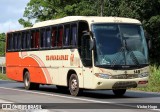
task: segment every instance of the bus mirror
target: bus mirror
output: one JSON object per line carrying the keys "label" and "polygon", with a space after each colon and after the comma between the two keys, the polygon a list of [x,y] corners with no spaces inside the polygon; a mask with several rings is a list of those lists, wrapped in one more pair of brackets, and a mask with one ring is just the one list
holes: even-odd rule
{"label": "bus mirror", "polygon": [[93,37],[93,33],[90,31],[91,32],[85,31],[83,31],[84,35],[82,35],[86,37],[84,38],[88,38],[90,40],[89,44],[90,46],[89,50],[92,50],[94,47],[94,39],[90,39],[90,37]]}
{"label": "bus mirror", "polygon": [[93,50],[94,46],[94,39],[90,39],[90,50]]}
{"label": "bus mirror", "polygon": [[90,49],[91,49],[93,44],[91,43],[93,43],[90,37],[89,33],[85,33],[82,37],[82,39],[81,43],[82,41],[81,46],[81,55],[84,66],[92,66],[92,53]]}

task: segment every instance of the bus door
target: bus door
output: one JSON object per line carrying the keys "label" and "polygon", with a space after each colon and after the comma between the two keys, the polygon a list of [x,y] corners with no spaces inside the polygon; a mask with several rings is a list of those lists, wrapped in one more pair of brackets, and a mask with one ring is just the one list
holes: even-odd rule
{"label": "bus door", "polygon": [[92,60],[92,50],[90,48],[90,37],[87,33],[83,35],[82,38],[81,43],[82,41],[81,45],[82,45],[81,49],[82,47],[81,52],[82,62],[84,67],[83,68],[84,83],[84,88],[87,88],[92,86],[93,80],[93,75],[92,77],[93,73]]}

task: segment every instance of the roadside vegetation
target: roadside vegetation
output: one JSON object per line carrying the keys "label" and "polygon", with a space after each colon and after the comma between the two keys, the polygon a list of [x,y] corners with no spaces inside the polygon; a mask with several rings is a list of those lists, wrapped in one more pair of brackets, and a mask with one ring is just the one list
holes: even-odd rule
{"label": "roadside vegetation", "polygon": [[0,80],[9,80],[5,74],[0,73]]}
{"label": "roadside vegetation", "polygon": [[130,89],[133,90],[137,90],[151,92],[160,92],[160,66],[155,65],[151,65],[150,67],[150,71],[149,82],[147,86],[147,87],[140,88]]}

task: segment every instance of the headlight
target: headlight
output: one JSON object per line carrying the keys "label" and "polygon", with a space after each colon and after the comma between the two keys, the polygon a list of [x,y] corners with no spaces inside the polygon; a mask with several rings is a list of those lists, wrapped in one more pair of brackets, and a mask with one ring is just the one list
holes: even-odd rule
{"label": "headlight", "polygon": [[109,79],[110,79],[111,76],[107,74],[96,73],[95,76],[100,78]]}
{"label": "headlight", "polygon": [[139,74],[138,75],[139,78],[148,77],[149,75],[149,73],[147,72]]}

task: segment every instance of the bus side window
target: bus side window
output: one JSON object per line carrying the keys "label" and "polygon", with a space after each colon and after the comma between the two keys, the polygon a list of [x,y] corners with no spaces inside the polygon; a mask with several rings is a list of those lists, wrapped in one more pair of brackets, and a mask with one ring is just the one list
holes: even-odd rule
{"label": "bus side window", "polygon": [[12,50],[13,48],[13,34],[8,34],[7,42],[7,46],[8,50]]}
{"label": "bus side window", "polygon": [[16,46],[16,36],[15,35],[17,34],[13,34],[13,50],[15,50]]}
{"label": "bus side window", "polygon": [[39,48],[39,31],[36,31],[35,36],[35,48]]}
{"label": "bus side window", "polygon": [[8,32],[7,37],[7,42],[6,46],[7,44],[6,48],[8,49],[5,50],[9,51],[10,49],[10,45],[9,41],[11,36],[10,35]]}
{"label": "bus side window", "polygon": [[13,35],[12,33],[12,36],[10,40],[11,44],[11,50],[15,49],[14,48]]}
{"label": "bus side window", "polygon": [[67,25],[64,29],[64,34],[63,45],[64,47],[68,47],[69,46],[69,42],[70,32],[70,27],[68,26]]}
{"label": "bus side window", "polygon": [[71,38],[70,45],[74,47],[78,46],[77,45],[77,25],[72,25],[71,30]]}
{"label": "bus side window", "polygon": [[57,32],[57,28],[55,27],[56,28],[52,28],[52,33],[51,42],[51,46],[54,47],[56,46],[56,40]]}
{"label": "bus side window", "polygon": [[57,46],[60,47],[62,47],[63,34],[63,27],[62,27],[58,29],[58,36],[57,41],[58,39],[57,43],[58,42]]}
{"label": "bus side window", "polygon": [[51,32],[50,27],[48,30],[47,28],[46,35],[46,42],[45,47],[49,48],[51,44]]}
{"label": "bus side window", "polygon": [[32,32],[31,41],[31,47],[34,48],[39,48],[39,31],[34,31]]}
{"label": "bus side window", "polygon": [[46,40],[45,38],[46,34],[45,29],[41,29],[41,39],[40,37],[41,42],[40,40],[41,44],[40,43],[41,47],[41,48],[45,48],[45,40]]}
{"label": "bus side window", "polygon": [[27,40],[27,37],[26,32],[23,32],[22,35],[22,49],[24,50],[26,48],[27,42],[26,44]]}
{"label": "bus side window", "polygon": [[18,33],[18,35],[17,42],[18,42],[17,46],[18,50],[21,50],[21,33]]}
{"label": "bus side window", "polygon": [[35,48],[34,44],[35,46],[35,32],[33,31],[31,31],[31,48]]}
{"label": "bus side window", "polygon": [[27,36],[26,39],[27,37],[26,43],[27,41],[26,48],[29,49],[30,49],[31,45],[31,37],[30,32],[27,32],[26,35]]}

